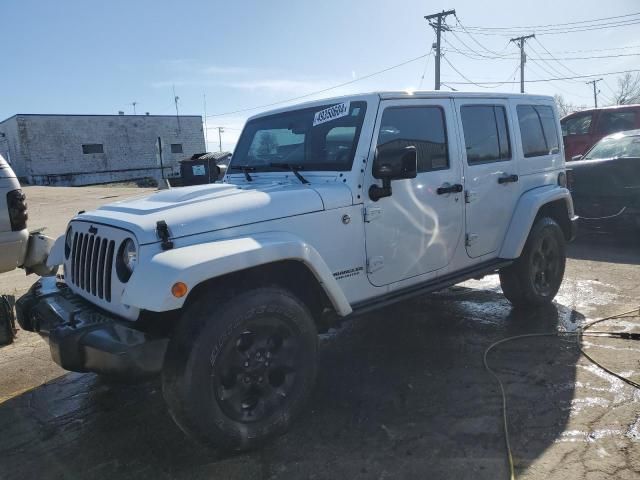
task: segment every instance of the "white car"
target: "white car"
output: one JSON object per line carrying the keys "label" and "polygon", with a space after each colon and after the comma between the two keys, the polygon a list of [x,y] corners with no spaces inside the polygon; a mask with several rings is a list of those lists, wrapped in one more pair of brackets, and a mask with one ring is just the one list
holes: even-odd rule
{"label": "white car", "polygon": [[317,334],[335,320],[498,271],[505,296],[516,306],[550,303],[558,291],[565,269],[565,242],[574,238],[576,219],[567,185],[559,120],[552,98],[530,95],[435,92],[388,92],[321,100],[257,115],[247,122],[222,183],[168,190],[139,199],[115,203],[76,216],[52,249],[48,265],[64,264],[65,282],[40,280],[17,304],[20,325],[48,337],[54,360],[68,370],[127,375],[161,373],[165,398],[176,421],[189,435],[204,442],[234,450],[249,449],[286,430],[310,394],[316,374]]}
{"label": "white car", "polygon": [[10,271],[22,265],[26,257],[29,235],[27,228],[27,206],[25,196],[20,188],[20,185],[13,171],[4,158],[0,154],[0,273]]}

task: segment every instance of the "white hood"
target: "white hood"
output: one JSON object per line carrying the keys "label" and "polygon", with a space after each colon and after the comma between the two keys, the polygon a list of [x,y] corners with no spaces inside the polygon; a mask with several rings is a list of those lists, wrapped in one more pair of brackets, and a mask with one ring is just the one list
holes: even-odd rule
{"label": "white hood", "polygon": [[[73,219],[111,225],[129,230],[134,233],[140,245],[159,241],[156,231],[156,223],[161,220],[165,221],[169,228],[171,237],[175,238],[319,211],[326,208],[319,192],[311,186],[307,185],[287,183],[264,183],[247,185],[213,184],[171,189],[140,198],[109,204],[94,211],[82,214]],[[339,194],[341,204],[351,200],[350,190],[345,186],[336,184],[331,188],[323,187],[319,189],[325,196],[330,189]],[[334,197],[331,202],[332,206],[336,203]]]}

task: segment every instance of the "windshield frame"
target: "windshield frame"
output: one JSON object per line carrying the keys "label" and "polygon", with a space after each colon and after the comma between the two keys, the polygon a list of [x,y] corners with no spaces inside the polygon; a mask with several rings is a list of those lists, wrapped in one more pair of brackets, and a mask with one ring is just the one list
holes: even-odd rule
{"label": "windshield frame", "polygon": [[[241,173],[240,167],[250,167],[252,172],[262,173],[267,172],[287,173],[286,169],[270,165],[266,162],[264,165],[248,163],[249,149],[256,135],[260,130],[260,124],[268,126],[268,122],[274,122],[293,115],[310,114],[310,119],[316,113],[348,101],[350,105],[350,113],[355,108],[360,108],[358,115],[359,119],[356,123],[356,128],[347,157],[341,162],[291,162],[287,158],[275,159],[270,163],[288,163],[300,170],[306,172],[346,172],[352,170],[356,152],[361,139],[361,134],[364,127],[369,106],[367,100],[357,99],[339,101],[332,101],[315,105],[310,107],[299,108],[262,116],[251,119],[246,123],[240,136],[227,172]],[[305,138],[302,144],[305,150],[304,155],[306,160],[307,150],[308,132],[304,132]],[[341,119],[337,119],[336,127],[345,127],[338,121]],[[332,121],[323,124],[329,126]],[[314,128],[312,124],[309,128]]]}

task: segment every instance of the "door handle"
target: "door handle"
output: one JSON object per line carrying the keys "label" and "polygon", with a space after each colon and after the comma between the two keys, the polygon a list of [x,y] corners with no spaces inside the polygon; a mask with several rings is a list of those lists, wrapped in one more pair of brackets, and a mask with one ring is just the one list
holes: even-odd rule
{"label": "door handle", "polygon": [[498,178],[498,183],[501,184],[517,182],[519,178],[517,174],[511,174],[513,175],[508,175],[501,177]]}
{"label": "door handle", "polygon": [[445,184],[444,185],[438,188],[437,190],[437,194],[440,195],[451,193],[459,193],[463,191],[463,186],[460,184],[455,184],[451,185]]}

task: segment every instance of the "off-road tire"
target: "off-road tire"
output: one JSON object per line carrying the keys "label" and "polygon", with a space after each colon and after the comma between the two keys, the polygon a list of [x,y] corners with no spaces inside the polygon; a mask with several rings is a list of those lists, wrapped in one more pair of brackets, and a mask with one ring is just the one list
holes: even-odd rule
{"label": "off-road tire", "polygon": [[[202,295],[187,307],[169,343],[162,374],[163,394],[174,420],[188,436],[207,445],[233,451],[242,451],[256,448],[267,440],[286,431],[303,407],[313,388],[317,367],[317,332],[312,316],[304,304],[289,291],[278,287],[263,287],[245,291],[235,296],[230,292],[216,297]],[[219,394],[228,375],[219,369],[235,359],[236,355],[246,355],[254,360],[258,353],[240,352],[240,343],[249,330],[259,331],[261,323],[274,322],[290,333],[280,345],[295,345],[285,350],[298,352],[293,381],[283,380],[281,385],[292,385],[286,396],[269,396],[269,409],[266,400],[262,406],[263,417],[257,417],[252,421],[236,416],[248,414],[244,409],[237,415]],[[246,387],[248,375],[245,368],[233,383],[234,388]],[[272,383],[264,363],[257,366],[264,369],[265,377]],[[274,365],[282,351],[270,357]],[[261,349],[265,358],[268,349]],[[254,388],[253,377],[249,388]],[[266,386],[262,382],[256,389]],[[240,409],[246,408],[243,400]],[[267,367],[275,367],[266,363]]]}
{"label": "off-road tire", "polygon": [[[555,220],[548,217],[542,217],[535,222],[530,232],[520,257],[511,265],[501,269],[499,273],[501,286],[505,297],[515,306],[536,306],[551,303],[560,288],[565,270],[566,258],[565,238],[562,230]],[[546,257],[541,252],[545,245],[550,254]],[[541,269],[544,272],[541,279],[540,273]]]}

